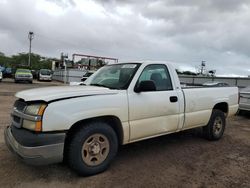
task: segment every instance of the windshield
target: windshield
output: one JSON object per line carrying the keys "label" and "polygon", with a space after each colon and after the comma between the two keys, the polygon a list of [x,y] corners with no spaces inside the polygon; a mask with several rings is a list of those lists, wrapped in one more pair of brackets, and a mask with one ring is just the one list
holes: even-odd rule
{"label": "windshield", "polygon": [[27,69],[17,69],[17,71],[15,72],[20,73],[31,73],[31,71]]}
{"label": "windshield", "polygon": [[112,89],[127,89],[127,88],[130,83],[140,64],[135,64],[130,63],[128,64],[117,64],[109,65],[105,66],[100,69],[88,79],[84,82],[86,85],[90,85],[106,87]]}
{"label": "windshield", "polygon": [[40,74],[45,75],[51,75],[51,71],[47,69],[41,69],[40,72]]}

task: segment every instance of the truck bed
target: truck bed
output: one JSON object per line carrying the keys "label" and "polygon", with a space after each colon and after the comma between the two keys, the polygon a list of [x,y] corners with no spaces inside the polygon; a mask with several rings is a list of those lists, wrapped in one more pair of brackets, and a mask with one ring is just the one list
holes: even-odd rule
{"label": "truck bed", "polygon": [[184,108],[185,116],[185,120],[184,129],[188,129],[188,128],[201,126],[207,124],[211,115],[211,112],[215,105],[220,103],[226,105],[228,109],[227,111],[227,115],[231,115],[236,113],[238,109],[238,88],[236,87],[186,87],[188,88],[183,88],[182,91],[184,95],[185,101],[185,110]]}

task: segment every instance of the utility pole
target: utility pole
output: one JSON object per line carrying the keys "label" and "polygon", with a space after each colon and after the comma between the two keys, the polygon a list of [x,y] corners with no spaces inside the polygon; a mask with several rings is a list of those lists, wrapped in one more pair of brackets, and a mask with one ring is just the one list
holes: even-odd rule
{"label": "utility pole", "polygon": [[207,61],[202,61],[201,64],[201,75],[205,74],[204,73],[204,70],[206,65],[205,62]]}
{"label": "utility pole", "polygon": [[64,84],[68,83],[67,82],[67,74],[66,76],[67,72],[67,66],[66,59],[68,58],[68,54],[64,54],[62,51],[61,55],[61,59],[64,66]]}
{"label": "utility pole", "polygon": [[34,37],[34,33],[31,31],[30,30],[28,34],[29,44],[29,55],[28,66],[31,67],[31,42]]}

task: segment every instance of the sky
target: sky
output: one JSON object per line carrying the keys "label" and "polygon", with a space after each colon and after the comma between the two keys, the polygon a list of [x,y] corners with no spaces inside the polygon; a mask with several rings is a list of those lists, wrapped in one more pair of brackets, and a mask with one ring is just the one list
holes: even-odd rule
{"label": "sky", "polygon": [[118,58],[120,62],[129,61],[141,61],[145,60],[173,62],[178,69],[194,71],[198,70],[202,60],[206,62],[206,71],[216,70],[216,75],[233,76],[246,76],[250,74],[250,0],[244,0],[135,0],[35,0],[0,0],[0,51],[8,55],[13,55],[22,52],[28,52],[29,45],[28,32],[33,30],[34,36],[32,43],[32,52],[48,57],[60,57],[61,52],[68,53],[70,58],[73,53],[79,53],[112,57]]}

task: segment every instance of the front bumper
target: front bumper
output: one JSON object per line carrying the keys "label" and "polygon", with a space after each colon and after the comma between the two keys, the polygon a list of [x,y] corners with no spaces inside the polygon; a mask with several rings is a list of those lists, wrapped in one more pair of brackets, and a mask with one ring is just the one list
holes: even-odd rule
{"label": "front bumper", "polygon": [[26,163],[33,165],[43,165],[62,162],[63,160],[64,141],[65,137],[65,133],[57,133],[53,134],[49,133],[41,133],[40,135],[26,130],[16,128],[12,126],[13,127],[7,127],[4,132],[5,142],[9,149]]}
{"label": "front bumper", "polygon": [[39,80],[50,81],[52,80],[52,77],[40,77]]}
{"label": "front bumper", "polygon": [[15,77],[15,81],[29,81],[29,82],[33,81],[33,78],[25,77]]}
{"label": "front bumper", "polygon": [[250,111],[250,102],[249,104],[245,103],[240,103],[239,106],[239,110],[243,110]]}

